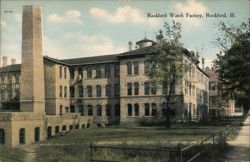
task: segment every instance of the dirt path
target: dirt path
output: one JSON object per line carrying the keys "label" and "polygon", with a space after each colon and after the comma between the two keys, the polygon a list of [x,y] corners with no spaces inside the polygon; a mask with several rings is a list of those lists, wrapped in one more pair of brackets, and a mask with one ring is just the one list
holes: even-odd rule
{"label": "dirt path", "polygon": [[36,158],[36,148],[39,146],[35,144],[31,144],[33,145],[25,145],[20,148],[24,150],[27,152],[25,157],[24,160],[26,162],[35,162]]}
{"label": "dirt path", "polygon": [[227,155],[227,161],[230,162],[250,162],[250,116],[248,116],[244,122],[243,125],[240,130],[238,135],[235,140],[232,141],[228,141],[229,146],[232,148]]}

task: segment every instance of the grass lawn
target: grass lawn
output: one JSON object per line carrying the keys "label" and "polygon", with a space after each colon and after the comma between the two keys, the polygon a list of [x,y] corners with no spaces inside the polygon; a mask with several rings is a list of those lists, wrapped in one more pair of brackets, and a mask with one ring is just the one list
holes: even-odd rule
{"label": "grass lawn", "polygon": [[99,143],[130,143],[134,144],[139,143],[160,143],[193,142],[199,140],[203,137],[210,135],[213,132],[219,132],[222,127],[218,127],[204,126],[205,127],[192,126],[172,127],[171,129],[167,129],[163,127],[148,127],[132,126],[130,127],[119,127],[97,128],[85,129],[72,131],[67,133],[66,135],[48,140],[47,143],[58,143],[62,144],[75,143],[88,143],[92,142]]}
{"label": "grass lawn", "polygon": [[2,161],[7,162],[12,161],[12,160],[8,158],[8,157],[20,160],[23,160],[26,154],[26,152],[21,149],[6,147],[0,146],[0,161]]}
{"label": "grass lawn", "polygon": [[[211,133],[218,133],[225,126],[200,126],[193,124],[195,125],[173,125],[170,130],[163,127],[149,127],[143,126],[115,127],[115,126],[104,128],[91,128],[79,130],[71,131],[64,135],[59,137],[55,137],[49,140],[37,150],[37,161],[89,161],[90,152],[89,148],[89,144],[92,142],[99,145],[107,145],[128,147],[137,148],[159,148],[163,147],[176,145],[179,143],[186,144],[198,142],[204,137],[211,135]],[[124,152],[118,151],[114,152],[114,150],[106,149],[108,150],[95,150],[95,153],[98,158],[109,160],[112,156],[112,160],[116,159],[120,161],[161,161],[165,158],[167,158],[163,156],[169,156],[169,154],[161,154],[152,152],[152,150],[150,154],[147,152],[122,151]],[[147,153],[150,157],[146,157]],[[141,157],[138,156],[139,153]],[[52,145],[45,145],[50,144]]]}

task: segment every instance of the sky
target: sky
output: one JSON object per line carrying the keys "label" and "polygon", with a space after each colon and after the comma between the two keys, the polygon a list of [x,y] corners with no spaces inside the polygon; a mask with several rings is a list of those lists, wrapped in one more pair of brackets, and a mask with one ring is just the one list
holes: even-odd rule
{"label": "sky", "polygon": [[[40,5],[42,9],[43,50],[45,55],[55,58],[62,59],[84,57],[111,54],[115,54],[128,51],[128,41],[132,41],[134,47],[136,42],[146,37],[154,41],[156,34],[161,28],[164,33],[164,22],[172,23],[173,20],[181,22],[182,28],[182,42],[184,47],[191,51],[196,51],[200,53],[201,57],[205,57],[205,64],[211,67],[211,62],[216,58],[216,54],[221,50],[214,42],[218,35],[218,30],[217,23],[223,22],[238,26],[242,22],[247,22],[250,12],[250,0],[152,0],[84,0],[35,0],[31,1],[27,0],[1,0],[0,34],[1,55],[17,59],[17,63],[21,63],[22,13],[23,5]],[[215,13],[222,14],[226,14],[228,17],[217,18],[219,17],[206,17],[207,14],[213,15]],[[177,14],[183,14],[183,17],[176,18],[169,15],[172,13]],[[154,15],[156,14],[167,15],[166,17],[150,17],[147,15]],[[203,18],[186,16],[186,14],[193,15],[202,15]],[[234,17],[230,17],[230,13],[234,13]]]}

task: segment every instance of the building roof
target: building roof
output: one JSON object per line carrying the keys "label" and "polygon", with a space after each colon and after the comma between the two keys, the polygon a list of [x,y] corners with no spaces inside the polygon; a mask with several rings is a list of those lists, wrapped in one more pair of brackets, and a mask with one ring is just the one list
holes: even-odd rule
{"label": "building roof", "polygon": [[11,65],[5,66],[0,68],[0,72],[9,72],[20,71],[21,69],[21,64],[13,64],[15,65]]}
{"label": "building roof", "polygon": [[156,43],[154,41],[146,38],[143,39],[138,41],[137,40],[136,44],[143,42],[149,42]]}
{"label": "building roof", "polygon": [[140,55],[151,54],[155,53],[157,49],[156,45],[152,45],[154,46],[150,46],[137,49],[125,52],[118,55],[116,56],[120,57],[125,56],[136,55]]}
{"label": "building roof", "polygon": [[117,54],[112,54],[114,55],[105,55],[99,56],[87,57],[77,58],[71,59],[67,59],[59,60],[62,62],[70,65],[74,65],[89,64],[105,63],[110,62],[117,62],[119,61],[117,57]]}

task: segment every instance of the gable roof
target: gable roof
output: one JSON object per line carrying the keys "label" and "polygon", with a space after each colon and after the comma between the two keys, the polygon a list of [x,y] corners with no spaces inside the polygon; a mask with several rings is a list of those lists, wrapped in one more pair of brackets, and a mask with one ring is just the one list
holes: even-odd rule
{"label": "gable roof", "polygon": [[21,69],[21,64],[13,64],[15,65],[11,65],[5,66],[0,68],[0,72],[9,72],[20,71]]}
{"label": "gable roof", "polygon": [[78,58],[70,59],[66,59],[60,60],[61,62],[71,65],[71,66],[85,64],[93,64],[102,63],[113,62],[117,62],[119,61],[117,57],[117,54],[112,54],[114,55],[103,55],[99,56],[87,57]]}

